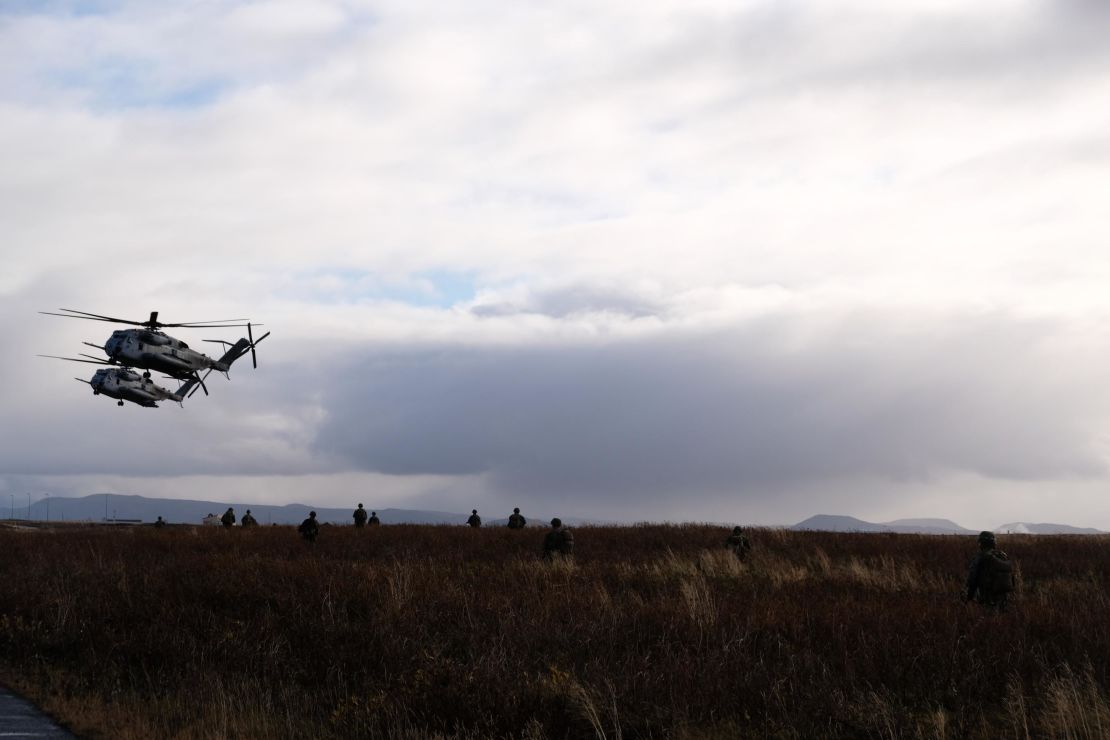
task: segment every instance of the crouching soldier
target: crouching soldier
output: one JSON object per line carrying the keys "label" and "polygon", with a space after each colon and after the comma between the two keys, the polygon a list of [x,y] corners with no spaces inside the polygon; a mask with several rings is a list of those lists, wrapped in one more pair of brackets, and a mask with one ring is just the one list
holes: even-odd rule
{"label": "crouching soldier", "polygon": [[569,557],[573,556],[574,541],[573,532],[564,526],[559,518],[552,518],[551,523],[552,529],[546,534],[543,543],[543,558],[550,562],[558,557]]}
{"label": "crouching soldier", "polygon": [[738,559],[744,560],[747,554],[751,549],[751,545],[740,526],[735,526],[726,541],[726,545]]}
{"label": "crouching soldier", "polygon": [[974,557],[971,563],[967,580],[966,601],[974,600],[994,611],[1005,611],[1009,594],[1014,589],[1013,567],[1011,562],[1003,551],[996,549],[996,537],[991,531],[982,531],[978,537],[979,551]]}

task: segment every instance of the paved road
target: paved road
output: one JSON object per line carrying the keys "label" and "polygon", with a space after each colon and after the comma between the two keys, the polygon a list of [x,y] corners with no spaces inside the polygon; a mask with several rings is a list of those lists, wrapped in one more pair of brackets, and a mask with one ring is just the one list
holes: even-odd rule
{"label": "paved road", "polygon": [[0,740],[11,738],[47,738],[53,740],[76,740],[76,736],[65,730],[27,701],[13,694],[4,687],[0,686]]}

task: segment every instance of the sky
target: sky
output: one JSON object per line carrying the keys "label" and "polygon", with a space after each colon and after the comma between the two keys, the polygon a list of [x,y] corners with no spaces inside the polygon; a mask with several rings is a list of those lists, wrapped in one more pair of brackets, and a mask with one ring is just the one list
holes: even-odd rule
{"label": "sky", "polygon": [[[0,386],[0,497],[79,496],[103,492],[225,501],[418,508],[604,519],[789,524],[822,512],[870,520],[943,516],[971,528],[1046,521],[1110,529],[1110,44],[1110,5],[1100,0],[867,1],[685,0],[529,3],[318,0],[5,0],[0,8],[0,336],[9,355]],[[117,327],[39,315],[60,308],[171,322],[247,317],[271,331],[254,370],[245,361],[180,407],[119,407],[72,380],[96,369],[34,356],[76,354]],[[237,339],[236,330],[180,330],[182,340]]]}

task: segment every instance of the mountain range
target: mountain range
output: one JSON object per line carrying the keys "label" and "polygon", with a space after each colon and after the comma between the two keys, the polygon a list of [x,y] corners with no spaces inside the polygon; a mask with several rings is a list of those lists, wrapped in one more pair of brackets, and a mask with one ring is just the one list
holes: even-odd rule
{"label": "mountain range", "polygon": [[[978,532],[963,527],[947,519],[900,519],[888,522],[874,523],[847,516],[831,515],[816,515],[794,525],[789,529],[843,532],[888,532],[918,534],[957,534],[972,535]],[[1102,534],[1100,530],[1053,523],[1029,523],[1016,522],[1001,525],[992,530],[998,534]]]}
{"label": "mountain range", "polygon": [[[119,522],[126,523],[153,522],[160,516],[169,523],[201,524],[208,515],[221,516],[229,506],[234,508],[238,520],[249,509],[260,525],[279,524],[299,524],[314,510],[320,523],[351,524],[354,506],[333,508],[294,503],[282,506],[221,501],[166,499],[107,493],[101,493],[77,498],[50,497],[33,502],[28,506],[19,506],[18,498],[12,497],[11,518],[58,521]],[[465,524],[470,512],[463,514],[452,512],[387,508],[375,510],[383,524]],[[525,512],[530,526],[546,526],[551,517],[532,516]],[[482,517],[487,525],[506,525],[509,511],[501,518]],[[579,525],[588,521],[581,518],[561,516],[565,523]]]}
{"label": "mountain range", "polygon": [[[200,524],[211,514],[218,518],[231,505],[239,519],[249,509],[260,524],[299,524],[312,511],[316,511],[318,520],[324,523],[351,524],[354,507],[330,508],[297,503],[285,505],[247,504],[223,501],[166,499],[107,493],[101,493],[77,498],[49,497],[19,507],[16,496],[11,497],[11,515],[13,519],[131,523],[152,522],[159,516],[169,523]],[[949,534],[972,535],[977,533],[950,520],[937,518],[911,518],[875,523],[848,516],[820,514],[793,525],[788,529],[842,532],[886,532],[916,534]],[[389,508],[376,510],[382,524],[465,524],[469,513]],[[1013,522],[997,526],[993,531],[1006,534],[1102,534],[1098,529],[1050,523]],[[560,519],[571,525],[615,523],[561,514]],[[524,512],[530,526],[545,526],[551,517]],[[498,518],[483,517],[485,523],[494,526],[507,524],[508,511]]]}

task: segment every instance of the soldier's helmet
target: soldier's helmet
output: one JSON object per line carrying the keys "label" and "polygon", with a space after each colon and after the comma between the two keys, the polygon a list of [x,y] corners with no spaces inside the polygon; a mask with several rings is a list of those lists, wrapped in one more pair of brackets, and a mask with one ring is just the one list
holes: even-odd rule
{"label": "soldier's helmet", "polygon": [[520,513],[520,509],[518,507],[514,507],[513,512],[514,514],[518,514]]}
{"label": "soldier's helmet", "polygon": [[477,514],[477,510],[475,509],[473,509],[472,512],[472,514]]}
{"label": "soldier's helmet", "polygon": [[561,527],[562,525],[561,519],[560,519],[556,517],[551,520],[551,526],[554,527]]}
{"label": "soldier's helmet", "polygon": [[230,512],[234,511],[233,507],[229,507],[228,510]]}
{"label": "soldier's helmet", "polygon": [[363,508],[363,504],[361,503],[359,503],[358,506],[359,509],[361,509]]}
{"label": "soldier's helmet", "polygon": [[980,545],[995,546],[996,540],[994,533],[990,531],[982,531],[978,536],[977,540]]}
{"label": "soldier's helmet", "polygon": [[245,513],[249,515],[251,512],[250,508],[245,511],[247,512]]}
{"label": "soldier's helmet", "polygon": [[315,518],[316,516],[316,512],[314,511],[310,511],[310,518]]}
{"label": "soldier's helmet", "polygon": [[734,526],[733,530],[733,534],[738,534],[742,533],[742,527],[740,526]]}
{"label": "soldier's helmet", "polygon": [[376,517],[376,511],[372,511],[371,514],[371,515],[375,515]]}

